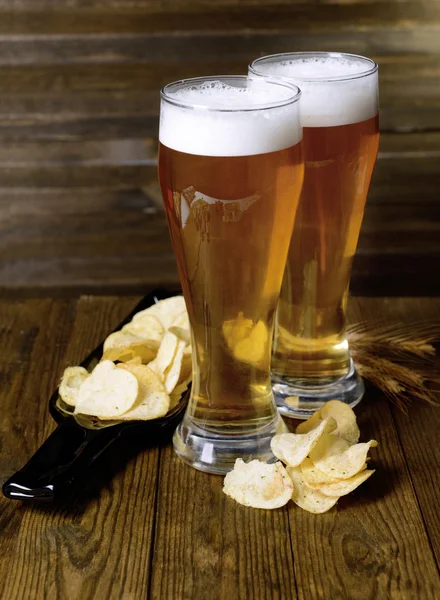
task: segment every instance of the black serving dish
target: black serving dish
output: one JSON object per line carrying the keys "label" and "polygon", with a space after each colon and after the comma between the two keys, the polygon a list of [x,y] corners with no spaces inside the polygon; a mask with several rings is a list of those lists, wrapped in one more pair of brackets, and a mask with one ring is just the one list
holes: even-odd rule
{"label": "black serving dish", "polygon": [[[157,445],[168,439],[182,418],[188,401],[189,388],[177,405],[164,417],[148,421],[130,421],[101,424],[96,422],[83,423],[69,411],[64,409],[57,390],[49,400],[49,412],[58,425],[56,429],[36,452],[26,465],[6,481],[2,489],[4,495],[10,499],[46,502],[64,498],[79,480],[85,478],[93,465],[109,449],[126,438],[128,443],[136,439],[142,439],[142,447]],[[157,301],[174,295],[163,290],[157,290],[145,296],[142,300],[115,330],[119,330],[132,319],[134,314],[152,305]],[[103,345],[102,343],[80,365],[91,371],[102,357]]]}

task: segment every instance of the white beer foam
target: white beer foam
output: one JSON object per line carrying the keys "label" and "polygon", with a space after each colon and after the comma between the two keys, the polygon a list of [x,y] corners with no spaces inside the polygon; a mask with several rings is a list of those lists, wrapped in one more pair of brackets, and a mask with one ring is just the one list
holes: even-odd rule
{"label": "white beer foam", "polygon": [[[281,78],[294,83],[303,91],[300,101],[301,119],[303,127],[324,127],[350,124],[360,122],[373,117],[378,113],[378,72],[363,76],[362,74],[371,69],[371,63],[361,59],[341,57],[299,57],[282,59],[278,62],[257,62],[253,68],[257,74],[268,77]],[[354,79],[334,79],[334,78],[352,77]]]}
{"label": "white beer foam", "polygon": [[159,135],[160,142],[169,148],[190,154],[209,156],[242,156],[260,154],[276,151],[295,145],[302,139],[302,131],[299,122],[299,102],[291,102],[283,106],[265,107],[280,102],[288,102],[295,94],[295,90],[287,87],[269,85],[259,79],[249,80],[247,88],[235,87],[219,81],[212,81],[171,92],[167,90],[167,97],[174,102],[190,103],[198,106],[194,107],[178,106],[162,99]]}

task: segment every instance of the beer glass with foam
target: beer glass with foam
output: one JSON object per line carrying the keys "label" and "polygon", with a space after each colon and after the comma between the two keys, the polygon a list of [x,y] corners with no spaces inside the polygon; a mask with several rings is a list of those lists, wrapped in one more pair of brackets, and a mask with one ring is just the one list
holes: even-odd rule
{"label": "beer glass with foam", "polygon": [[193,374],[191,397],[184,419],[174,435],[174,449],[184,461],[201,470],[223,474],[232,468],[236,458],[273,460],[269,441],[275,433],[285,430],[277,411],[271,387],[270,368],[274,318],[303,178],[302,131],[299,120],[299,89],[294,85],[239,76],[188,79],[168,85],[162,90],[159,141],[159,176],[168,223],[192,330]]}
{"label": "beer glass with foam", "polygon": [[279,304],[272,365],[274,391],[281,414],[304,418],[331,399],[339,399],[354,407],[362,398],[364,386],[353,365],[346,336],[346,311],[350,274],[379,143],[378,96],[378,67],[371,59],[355,55],[317,52],[278,54],[257,59],[249,67],[250,74],[296,83],[302,91],[300,106],[303,135],[305,166],[304,182],[291,242]]}

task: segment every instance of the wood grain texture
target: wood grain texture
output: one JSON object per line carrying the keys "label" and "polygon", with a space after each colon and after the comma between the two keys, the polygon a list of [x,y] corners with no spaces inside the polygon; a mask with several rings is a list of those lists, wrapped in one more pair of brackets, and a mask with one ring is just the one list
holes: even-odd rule
{"label": "wood grain texture", "polygon": [[157,506],[154,555],[152,569],[151,598],[178,598],[189,600],[195,598],[219,599],[224,598],[250,598],[296,599],[293,558],[290,541],[289,525],[286,511],[250,511],[225,496],[222,492],[222,477],[203,474],[184,465],[174,454],[170,447],[162,451]]}
{"label": "wood grain texture", "polygon": [[160,87],[172,80],[203,74],[244,73],[251,59],[269,53],[299,50],[338,50],[367,54],[379,63],[382,143],[353,270],[352,291],[357,294],[435,294],[440,292],[438,217],[440,102],[440,5],[436,0],[361,1],[220,0],[214,3],[207,0],[0,0],[0,286],[4,293],[28,295],[98,293],[140,293],[155,282],[175,286],[178,281],[157,183],[156,154]]}
{"label": "wood grain texture", "polygon": [[375,1],[345,2],[328,2],[280,1],[262,0],[258,2],[240,0],[209,2],[155,2],[149,1],[110,3],[85,2],[81,3],[49,1],[45,3],[28,1],[21,3],[4,0],[0,5],[0,30],[17,34],[42,34],[48,32],[64,34],[83,33],[129,33],[133,31],[148,32],[182,30],[186,31],[205,30],[263,28],[285,30],[300,26],[310,29],[327,26],[336,22],[349,27],[358,25],[369,26],[398,23],[408,27],[438,19],[438,6],[435,1],[407,1],[379,2]]}
{"label": "wood grain texture", "polygon": [[[437,600],[440,581],[433,553],[438,553],[439,516],[437,508],[438,468],[437,432],[439,411],[414,404],[408,417],[395,410],[378,394],[369,392],[357,409],[363,439],[377,438],[380,446],[371,453],[377,472],[368,482],[326,515],[311,515],[292,505],[275,511],[252,510],[238,505],[222,494],[222,479],[192,470],[175,457],[170,446],[144,451],[125,462],[120,460],[115,472],[88,498],[74,498],[57,507],[40,508],[0,498],[0,597],[20,600],[30,598],[102,599],[183,598],[187,599],[289,598]],[[0,415],[0,483],[20,467],[54,427],[47,413],[47,401],[64,367],[79,362],[135,305],[137,298],[82,297],[78,300],[0,300],[2,407]],[[349,309],[350,318],[394,318],[410,322],[417,318],[438,319],[440,299],[376,299],[352,299]]]}
{"label": "wood grain texture", "polygon": [[[0,598],[42,598],[59,597],[75,599],[138,597],[147,587],[159,450],[153,449],[138,456],[136,460],[120,466],[124,471],[102,489],[99,495],[86,502],[74,502],[67,508],[35,508],[0,500]],[[54,427],[47,411],[48,399],[65,365],[78,363],[132,308],[135,299],[96,299],[84,297],[76,302],[70,301],[34,300],[21,303],[0,302],[0,321],[3,333],[2,340],[5,353],[0,365],[2,381],[9,383],[3,390],[2,405],[5,417],[1,422],[1,443],[0,466],[2,481],[25,462]],[[131,519],[136,510],[136,523]]]}
{"label": "wood grain texture", "polygon": [[[436,557],[437,564],[440,568],[440,520],[437,508],[437,495],[440,488],[440,448],[438,442],[438,438],[440,427],[440,410],[434,407],[423,404],[417,407],[411,406],[407,416],[392,405],[391,409],[393,418],[401,443],[401,448],[407,464],[416,497],[422,512],[425,525]],[[412,321],[426,321],[436,323],[440,322],[439,303],[422,301],[415,299],[403,298],[391,300],[376,298],[375,299],[361,300],[354,299],[351,304],[351,319],[356,320],[371,320],[380,317],[390,321],[403,322],[407,321],[409,314]],[[437,372],[440,365],[437,359]]]}
{"label": "wood grain texture", "polygon": [[[87,140],[5,141],[0,148],[0,286],[11,291],[28,288],[30,293],[58,288],[64,294],[87,292],[141,292],[154,284],[179,285],[156,173],[156,139],[123,138],[116,140]],[[355,294],[438,294],[440,290],[440,214],[438,205],[440,136],[437,132],[420,134],[383,134],[353,270],[352,289]]]}
{"label": "wood grain texture", "polygon": [[378,448],[371,452],[372,465],[377,471],[372,478],[354,493],[338,502],[337,509],[319,517],[304,513],[292,505],[289,510],[293,546],[296,559],[296,576],[300,598],[306,599],[337,598],[350,598],[350,600],[384,598],[415,600],[422,598],[435,599],[438,588],[438,574],[436,564],[431,552],[431,546],[407,470],[404,457],[389,407],[383,399],[374,399],[368,395],[356,410],[363,440],[376,439],[379,443]]}

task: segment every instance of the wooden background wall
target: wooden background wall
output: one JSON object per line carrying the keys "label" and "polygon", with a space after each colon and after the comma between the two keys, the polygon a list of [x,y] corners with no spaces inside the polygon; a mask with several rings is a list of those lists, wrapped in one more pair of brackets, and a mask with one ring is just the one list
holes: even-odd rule
{"label": "wooden background wall", "polygon": [[177,277],[156,178],[156,143],[159,88],[165,83],[185,76],[244,72],[251,58],[270,53],[299,50],[338,50],[367,54],[380,64],[382,143],[353,272],[352,288],[355,293],[420,295],[440,292],[440,1],[370,0],[291,1],[245,0],[0,0],[0,288],[2,293],[57,294],[132,292],[146,290],[151,284],[176,284]]}

